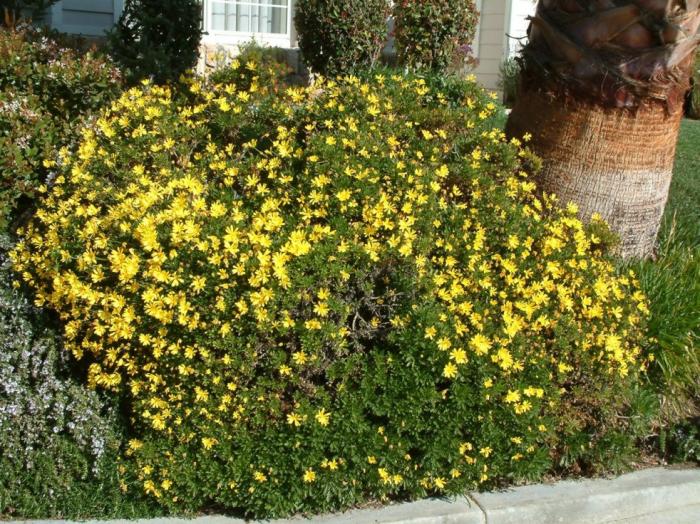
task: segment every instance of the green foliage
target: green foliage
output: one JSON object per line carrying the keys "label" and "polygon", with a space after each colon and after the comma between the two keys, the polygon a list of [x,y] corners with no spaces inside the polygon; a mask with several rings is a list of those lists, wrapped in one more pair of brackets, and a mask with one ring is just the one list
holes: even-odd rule
{"label": "green foliage", "polygon": [[51,174],[56,150],[73,142],[79,128],[90,115],[116,97],[120,90],[120,75],[110,62],[90,52],[84,54],[62,47],[47,34],[30,28],[22,32],[0,30],[0,150],[4,151],[0,159],[0,228],[6,229],[7,225],[32,206],[40,188]]}
{"label": "green foliage", "polygon": [[126,71],[130,82],[135,83],[144,79],[149,79],[157,83],[175,82],[185,73],[194,67],[197,63],[202,32],[202,6],[200,0],[126,0],[123,13],[115,27],[108,35],[108,43],[111,56]]}
{"label": "green foliage", "polygon": [[502,62],[499,69],[499,74],[498,87],[503,93],[503,99],[505,106],[512,107],[516,101],[518,86],[520,71],[520,65],[517,59],[512,57],[508,57]]}
{"label": "green foliage", "polygon": [[629,274],[619,275],[571,208],[560,211],[549,198],[539,199],[528,173],[536,160],[492,125],[499,108],[477,85],[460,80],[377,74],[322,82],[278,92],[190,82],[189,97],[174,96],[169,88],[147,85],[129,90],[83,137],[78,151],[63,153],[55,185],[12,256],[17,272],[36,290],[37,301],[54,307],[65,319],[65,346],[89,366],[89,384],[120,393],[127,404],[135,437],[129,442],[126,465],[142,491],[172,509],[197,511],[212,504],[259,517],[342,508],[370,499],[461,494],[464,490],[541,477],[571,441],[591,436],[619,447],[620,426],[612,414],[625,407],[622,396],[643,364],[639,348],[646,302]]}
{"label": "green foliage", "polygon": [[700,464],[700,419],[696,418],[687,421],[674,424],[669,428],[660,430],[658,441],[659,449],[662,455],[668,462],[672,463],[695,462]]}
{"label": "green foliage", "polygon": [[479,17],[474,0],[397,0],[394,5],[395,39],[399,62],[411,68],[444,71],[451,67],[457,70],[463,69],[464,65],[470,62],[472,53],[470,45],[476,33]]}
{"label": "green foliage", "polygon": [[365,67],[374,66],[378,61],[387,39],[387,20],[390,13],[389,0],[298,0],[295,5],[295,22],[303,58],[312,71],[326,75],[334,75]]}
{"label": "green foliage", "polygon": [[114,409],[97,394],[70,377],[71,365],[44,313],[34,307],[12,286],[6,254],[10,244],[4,236],[0,240],[0,251],[3,255],[0,264],[0,395],[0,516],[7,518],[44,518],[118,516],[143,514],[138,505],[145,509],[144,501],[128,502],[121,491],[117,464],[121,433]]}
{"label": "green foliage", "polygon": [[221,63],[210,73],[210,79],[213,84],[234,85],[240,90],[247,91],[254,85],[259,89],[263,89],[275,91],[279,90],[289,82],[293,72],[287,61],[287,51],[279,48],[261,46],[254,41],[240,45],[238,54],[230,61],[228,55],[222,58]]}
{"label": "green foliage", "polygon": [[685,120],[682,126],[670,196],[661,229],[659,251],[656,260],[641,261],[634,264],[633,268],[639,274],[642,287],[649,298],[651,314],[649,326],[649,335],[652,339],[656,361],[650,372],[651,383],[664,398],[665,413],[664,417],[672,422],[680,420],[700,410],[700,384],[697,379],[700,373],[700,159],[697,154],[700,143],[700,122]]}
{"label": "green foliage", "polygon": [[689,118],[700,119],[700,52],[696,58],[692,80],[693,86],[689,98],[690,105],[688,114]]}

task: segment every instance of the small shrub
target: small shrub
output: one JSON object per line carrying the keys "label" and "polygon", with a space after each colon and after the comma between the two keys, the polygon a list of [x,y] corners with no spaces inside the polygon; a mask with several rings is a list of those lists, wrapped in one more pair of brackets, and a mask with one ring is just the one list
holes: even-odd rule
{"label": "small shrub", "polygon": [[511,107],[515,104],[517,94],[520,71],[520,65],[516,58],[509,57],[502,62],[499,69],[499,74],[498,87],[503,93],[503,101],[506,106]]}
{"label": "small shrub", "polygon": [[696,417],[684,422],[676,423],[667,428],[661,430],[658,437],[658,447],[661,454],[671,463],[695,462],[700,465],[700,418]]}
{"label": "small shrub", "polygon": [[283,87],[290,79],[293,72],[287,62],[286,50],[278,48],[263,47],[253,41],[239,46],[239,53],[231,59],[226,55],[225,60],[211,72],[210,79],[213,84],[234,85],[240,90],[247,91],[254,87],[254,91],[258,89],[264,89],[276,91]]}
{"label": "small shrub", "polygon": [[193,68],[197,63],[202,32],[202,6],[200,0],[126,0],[123,12],[117,24],[107,37],[111,56],[126,71],[130,82],[135,83],[143,79],[150,79],[157,83],[177,82],[181,75]]}
{"label": "small shrub", "polygon": [[647,308],[632,274],[618,274],[571,207],[561,211],[550,198],[538,199],[528,173],[535,159],[491,124],[499,109],[473,82],[379,74],[324,82],[277,92],[192,83],[188,102],[165,87],[143,86],[128,91],[84,136],[77,152],[63,154],[54,187],[12,256],[19,275],[36,290],[36,301],[54,308],[65,321],[66,347],[89,365],[89,384],[122,394],[128,404],[135,438],[129,443],[127,464],[142,490],[167,507],[194,512],[212,504],[258,517],[339,509],[369,499],[460,494],[466,490],[540,477],[570,442],[590,436],[619,447],[620,432],[611,411],[624,407],[621,395],[644,363],[640,345]]}
{"label": "small shrub", "polygon": [[0,515],[7,517],[39,518],[58,517],[70,510],[65,500],[93,492],[100,486],[104,497],[112,487],[112,495],[120,495],[116,463],[120,439],[113,410],[96,394],[68,377],[68,355],[59,347],[59,337],[49,328],[45,327],[43,315],[29,304],[12,286],[7,261],[8,240],[3,236],[0,240],[2,255],[0,271],[0,404]]}
{"label": "small shrub", "polygon": [[335,75],[359,68],[374,66],[378,61],[387,39],[387,22],[390,11],[388,0],[298,0],[296,4],[295,21],[299,44],[305,62],[315,72],[327,75]]}
{"label": "small shrub", "polygon": [[688,116],[695,119],[700,119],[700,54],[697,54],[692,82],[693,86],[690,95],[690,109]]}
{"label": "small shrub", "polygon": [[396,46],[399,62],[411,68],[438,71],[445,71],[457,61],[464,63],[471,55],[470,45],[476,33],[479,17],[474,0],[398,0],[394,6],[395,32]]}
{"label": "small shrub", "polygon": [[0,228],[4,230],[9,224],[31,206],[39,191],[53,170],[56,150],[64,146],[69,146],[77,135],[77,131],[90,115],[117,96],[121,89],[120,74],[109,61],[90,52],[84,54],[62,47],[44,32],[28,29],[20,32],[0,30],[0,150],[4,151],[0,159]]}

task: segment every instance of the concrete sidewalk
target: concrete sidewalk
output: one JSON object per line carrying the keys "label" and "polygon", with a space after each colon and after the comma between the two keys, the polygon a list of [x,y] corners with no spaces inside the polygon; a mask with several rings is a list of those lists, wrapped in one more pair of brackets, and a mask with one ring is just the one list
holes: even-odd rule
{"label": "concrete sidewalk", "polygon": [[[612,480],[603,479],[559,482],[551,485],[531,485],[493,493],[476,493],[450,501],[432,499],[388,506],[380,509],[356,510],[341,514],[327,515],[306,519],[300,517],[291,519],[268,521],[274,524],[362,524],[367,523],[396,524],[543,524],[553,523],[574,524],[700,524],[700,468],[674,469],[655,468],[628,474]],[[174,518],[151,519],[130,522],[144,524],[244,524],[244,520],[218,516],[207,516],[190,520]],[[34,524],[41,522],[56,524],[63,521],[30,521]],[[123,524],[130,521],[107,521],[112,524]]]}

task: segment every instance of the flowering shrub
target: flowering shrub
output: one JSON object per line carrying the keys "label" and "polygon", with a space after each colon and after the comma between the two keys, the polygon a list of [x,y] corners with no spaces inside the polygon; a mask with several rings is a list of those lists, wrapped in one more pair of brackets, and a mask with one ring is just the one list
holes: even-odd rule
{"label": "flowering shrub", "polygon": [[394,4],[395,32],[396,45],[399,61],[411,68],[423,68],[439,71],[443,71],[459,62],[463,64],[473,61],[470,45],[476,33],[479,17],[474,0],[399,0]]}
{"label": "flowering shrub", "polygon": [[12,256],[17,272],[36,292],[37,303],[52,306],[64,320],[67,349],[89,362],[89,383],[122,394],[131,408],[134,437],[126,451],[128,469],[144,491],[168,507],[195,511],[211,503],[259,517],[346,507],[370,497],[442,495],[540,475],[551,465],[553,451],[573,433],[596,428],[594,412],[604,395],[616,396],[643,364],[639,346],[647,306],[631,275],[618,275],[601,252],[600,239],[575,219],[576,209],[559,210],[549,197],[537,198],[528,172],[536,160],[490,123],[498,107],[473,82],[447,81],[439,89],[421,77],[377,75],[370,78],[345,77],[279,93],[192,82],[188,103],[166,88],[147,85],[129,90],[84,135],[76,153],[63,152],[54,186]]}
{"label": "flowering shrub", "polygon": [[[114,413],[97,395],[76,382],[65,377],[68,354],[62,352],[56,342],[57,337],[51,330],[41,326],[40,315],[17,291],[12,289],[5,254],[0,267],[0,409],[0,512],[3,516],[42,517],[54,515],[65,497],[87,486],[94,492],[96,485],[112,484],[118,495],[117,471],[114,462],[120,438],[116,430]],[[3,236],[0,247],[4,253],[10,247]]]}
{"label": "flowering shrub", "polygon": [[38,186],[44,183],[52,170],[52,160],[58,147],[70,145],[77,136],[77,130],[88,115],[115,98],[120,89],[119,73],[109,62],[90,53],[83,55],[62,47],[43,33],[30,29],[20,32],[0,30],[0,149],[3,153],[0,159],[0,229],[4,227],[31,205],[32,199],[36,198]]}
{"label": "flowering shrub", "polygon": [[344,73],[350,70],[376,65],[387,40],[387,22],[390,12],[390,4],[388,0],[298,0],[295,5],[295,24],[298,34],[299,45],[305,62],[315,72],[328,75]]}
{"label": "flowering shrub", "polygon": [[278,48],[264,47],[252,41],[239,46],[238,55],[229,60],[227,54],[225,62],[211,72],[210,77],[211,82],[215,84],[230,84],[235,85],[237,89],[244,91],[262,89],[280,90],[284,82],[290,79],[293,71],[287,62],[286,50]]}

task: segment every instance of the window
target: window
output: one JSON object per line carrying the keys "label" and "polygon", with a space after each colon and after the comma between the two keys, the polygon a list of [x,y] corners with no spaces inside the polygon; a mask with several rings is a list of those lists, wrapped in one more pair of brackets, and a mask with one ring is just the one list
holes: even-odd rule
{"label": "window", "polygon": [[210,12],[209,29],[214,32],[253,34],[261,34],[285,36],[289,34],[290,16],[289,0],[210,0]]}

